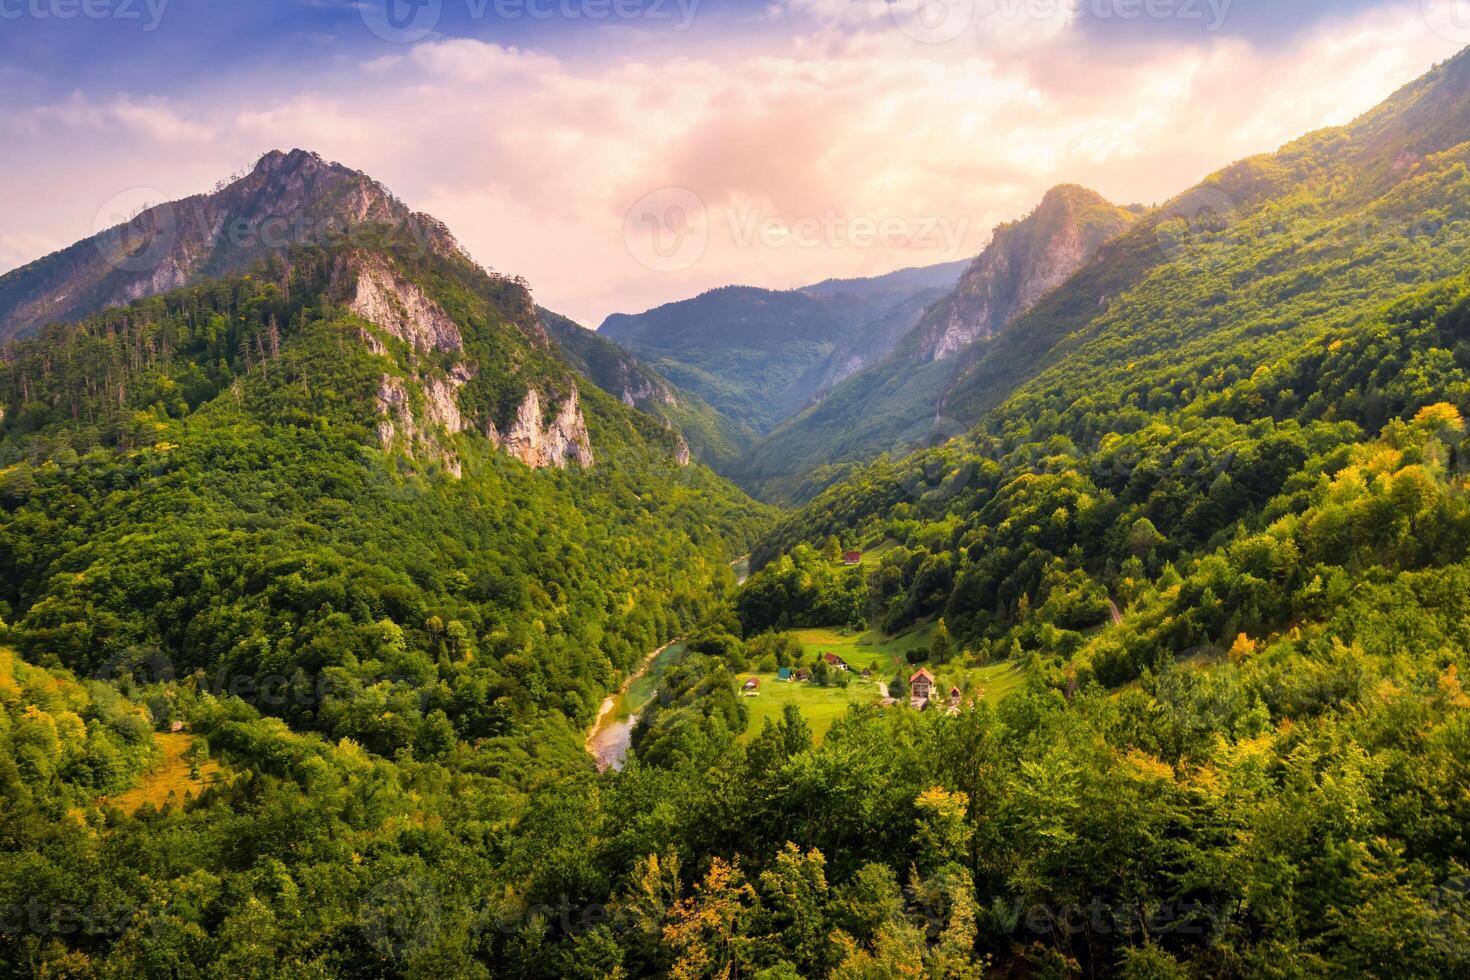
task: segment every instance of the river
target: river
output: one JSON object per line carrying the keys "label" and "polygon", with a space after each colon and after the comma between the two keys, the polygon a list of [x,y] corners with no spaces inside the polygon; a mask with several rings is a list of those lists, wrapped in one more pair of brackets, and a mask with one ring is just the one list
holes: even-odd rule
{"label": "river", "polygon": [[[597,718],[586,739],[586,749],[594,757],[599,772],[621,769],[631,744],[631,735],[639,717],[638,712],[652,697],[653,689],[648,690],[646,696],[636,697],[633,688],[653,671],[655,683],[665,667],[682,659],[685,653],[676,640],[650,653],[635,672],[629,676],[619,691],[605,698],[600,706]],[[740,585],[748,578],[749,555],[730,563]]]}

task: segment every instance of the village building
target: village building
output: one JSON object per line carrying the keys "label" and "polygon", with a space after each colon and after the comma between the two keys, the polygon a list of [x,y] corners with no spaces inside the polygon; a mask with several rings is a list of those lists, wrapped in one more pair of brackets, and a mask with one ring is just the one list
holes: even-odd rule
{"label": "village building", "polygon": [[844,554],[843,563],[848,566],[859,566],[862,562],[862,552],[858,551],[849,551]]}
{"label": "village building", "polygon": [[910,677],[909,684],[913,705],[922,709],[927,704],[933,693],[936,681],[933,675],[926,668],[922,668]]}
{"label": "village building", "polygon": [[779,669],[777,676],[777,680],[783,682],[790,682],[793,678],[793,673],[790,667],[784,667]]}
{"label": "village building", "polygon": [[801,668],[796,671],[795,677],[796,681],[803,682],[810,680],[811,676],[811,671],[807,668]]}
{"label": "village building", "polygon": [[823,658],[829,666],[842,671],[849,671],[850,667],[842,657],[832,653],[826,653]]}
{"label": "village building", "polygon": [[753,692],[758,690],[760,686],[760,682],[759,678],[751,677],[744,683],[744,690],[747,692]]}

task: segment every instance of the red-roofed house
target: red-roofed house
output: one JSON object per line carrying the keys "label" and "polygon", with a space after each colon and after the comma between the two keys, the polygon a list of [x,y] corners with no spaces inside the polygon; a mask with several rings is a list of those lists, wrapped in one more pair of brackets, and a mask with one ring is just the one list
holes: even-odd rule
{"label": "red-roofed house", "polygon": [[912,698],[915,703],[927,702],[932,695],[936,681],[933,675],[925,668],[922,668],[910,677],[909,684]]}

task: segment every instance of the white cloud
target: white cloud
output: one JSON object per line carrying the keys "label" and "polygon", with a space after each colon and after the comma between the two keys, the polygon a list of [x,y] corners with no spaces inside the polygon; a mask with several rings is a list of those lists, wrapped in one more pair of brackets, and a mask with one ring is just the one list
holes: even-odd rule
{"label": "white cloud", "polygon": [[[835,275],[870,274],[954,257],[901,236],[869,245],[823,231],[820,248],[775,244],[781,236],[744,235],[750,227],[900,222],[916,233],[926,221],[964,230],[962,253],[977,252],[996,223],[1023,215],[1056,182],[1081,182],[1123,203],[1162,201],[1218,167],[1327,123],[1347,121],[1454,49],[1415,16],[1383,13],[1326,23],[1321,33],[1265,50],[1238,39],[1117,49],[1083,46],[1064,24],[1043,23],[1017,33],[986,19],[978,41],[923,45],[897,29],[882,0],[801,0],[779,11],[781,23],[803,24],[786,39],[688,41],[679,58],[641,61],[637,45],[613,55],[571,57],[468,40],[429,41],[306,91],[274,78],[210,98],[208,106],[120,99],[95,107],[81,97],[30,115],[0,115],[0,135],[30,118],[26,152],[33,161],[70,159],[64,179],[86,186],[88,173],[112,166],[109,180],[201,190],[263,148],[304,146],[379,177],[412,205],[437,214],[487,266],[529,277],[541,302],[593,324],[613,310],[635,310],[730,282],[789,287]],[[709,207],[710,240],[696,265],[675,271],[650,271],[635,260],[624,240],[624,219],[634,203],[662,187],[687,187]],[[30,166],[31,179],[0,188],[0,211],[59,241],[82,236],[72,211],[36,204],[65,194],[45,169]],[[109,160],[91,160],[102,141],[77,136],[88,125],[108,131]],[[187,156],[159,152],[186,138],[200,142]]]}

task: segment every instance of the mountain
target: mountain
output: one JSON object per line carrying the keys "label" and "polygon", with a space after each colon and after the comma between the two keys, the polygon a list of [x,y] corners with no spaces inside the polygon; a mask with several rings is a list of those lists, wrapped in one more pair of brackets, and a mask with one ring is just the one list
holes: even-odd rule
{"label": "mountain", "polygon": [[32,332],[46,323],[72,320],[100,309],[175,289],[203,278],[243,273],[267,256],[299,244],[330,241],[354,227],[384,239],[414,240],[424,248],[447,253],[459,250],[448,230],[434,218],[412,212],[383,186],[362,173],[299,149],[288,152],[274,151],[263,156],[248,174],[214,191],[152,207],[117,225],[0,277],[0,340]]}
{"label": "mountain", "polygon": [[1096,192],[1074,185],[1061,185],[1050,190],[1030,216],[997,228],[988,247],[964,273],[955,289],[927,312],[903,348],[911,361],[941,361],[955,358],[975,341],[988,338],[1060,285],[1091,260],[1103,244],[1130,227],[1138,213],[1112,205]]}
{"label": "mountain", "polygon": [[597,332],[629,349],[684,390],[693,392],[730,418],[757,431],[765,431],[818,398],[834,384],[887,353],[899,337],[913,327],[926,305],[944,294],[958,278],[960,263],[950,263],[924,269],[909,269],[870,279],[830,280],[800,290],[778,291],[741,286],[726,287],[636,315],[613,314]]}
{"label": "mountain", "polygon": [[[210,277],[12,341],[0,356],[0,601],[6,640],[25,658],[88,674],[147,651],[181,677],[191,672],[300,686],[302,697],[257,704],[302,729],[351,740],[386,755],[412,750],[427,724],[484,744],[508,765],[525,744],[583,759],[571,722],[588,723],[601,696],[650,649],[677,635],[731,576],[727,566],[766,518],[762,509],[702,466],[689,464],[677,433],[585,381],[551,340],[524,282],[484,271],[442,236],[384,240],[377,223],[347,226],[341,238],[274,251],[245,273]],[[286,161],[311,173],[338,174],[307,154],[272,155],[254,177],[275,178]],[[301,203],[318,215],[340,201]],[[10,285],[35,291],[24,270]]]}
{"label": "mountain", "polygon": [[544,309],[540,311],[541,322],[568,362],[587,379],[625,404],[662,420],[679,433],[689,454],[721,473],[753,442],[754,433],[728,419],[697,397],[678,389],[621,347],[567,318]]}
{"label": "mountain", "polygon": [[1065,184],[1049,191],[1035,210],[1025,218],[998,227],[986,249],[965,270],[956,287],[920,311],[912,328],[893,343],[891,352],[865,369],[850,373],[815,405],[781,424],[751,449],[732,471],[748,486],[775,500],[807,499],[842,471],[841,464],[864,460],[886,451],[900,451],[957,434],[960,426],[946,418],[945,393],[974,347],[1041,300],[1091,260],[1104,243],[1127,229],[1137,218],[1136,212],[1114,206],[1093,191]]}
{"label": "mountain", "polygon": [[[969,641],[999,651],[1039,641],[1037,605],[1056,601],[1050,625],[1079,631],[1107,617],[1107,595],[1143,591],[1152,617],[1123,639],[1050,636],[1048,648],[1077,654],[1078,672],[1114,683],[1135,673],[1167,648],[1230,643],[1239,630],[1268,634],[1301,617],[1259,598],[1244,599],[1237,581],[1186,581],[1183,595],[1211,610],[1190,612],[1177,589],[1149,590],[1148,577],[1246,567],[1278,597],[1309,586],[1309,554],[1330,565],[1349,560],[1346,538],[1335,552],[1314,535],[1349,517],[1335,510],[1310,532],[1295,516],[1323,506],[1338,474],[1373,458],[1388,468],[1373,494],[1426,465],[1425,501],[1454,489],[1462,411],[1470,406],[1470,279],[1470,51],[1436,68],[1348,126],[1324,130],[1221,170],[1102,246],[1092,261],[964,358],[946,395],[945,412],[976,425],[932,450],[855,469],[781,525],[756,551],[757,566],[804,542],[899,534],[906,562],[884,599],[890,629],[940,614]],[[1371,566],[1381,575],[1460,562],[1464,551],[1404,516],[1402,546],[1352,558],[1344,583]],[[1248,565],[1249,540],[1277,555],[1267,565]],[[1188,613],[1192,627],[1164,636],[1160,626]],[[1356,502],[1364,521],[1375,504]]]}
{"label": "mountain", "polygon": [[[1146,376],[1165,389],[1178,384],[1168,372],[1184,364],[1208,364],[1216,345],[1250,333],[1243,324],[1274,334],[1365,316],[1378,304],[1454,272],[1460,245],[1457,177],[1470,124],[1470,57],[1461,53],[1349,125],[1313,133],[1278,150],[1228,166],[1153,212],[1103,249],[1098,259],[983,349],[963,368],[947,396],[945,411],[966,423],[980,420],[1033,378],[1067,359],[1115,371],[1145,353],[1160,364]],[[1054,399],[1066,386],[1052,384]]]}

